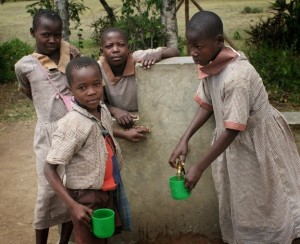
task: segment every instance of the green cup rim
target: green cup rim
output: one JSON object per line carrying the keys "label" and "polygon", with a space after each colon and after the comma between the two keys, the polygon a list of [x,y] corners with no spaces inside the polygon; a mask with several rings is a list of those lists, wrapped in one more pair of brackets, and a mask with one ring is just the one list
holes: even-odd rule
{"label": "green cup rim", "polygon": [[177,176],[173,176],[169,178],[169,181],[172,182],[184,181],[184,176],[181,176],[181,178],[179,180]]}
{"label": "green cup rim", "polygon": [[[115,213],[112,209],[106,208],[99,208],[101,209],[97,209],[93,211],[92,218],[97,219],[108,219],[114,217]],[[94,215],[99,212],[107,212],[111,213],[111,215],[107,217],[101,217],[101,218],[94,216]]]}

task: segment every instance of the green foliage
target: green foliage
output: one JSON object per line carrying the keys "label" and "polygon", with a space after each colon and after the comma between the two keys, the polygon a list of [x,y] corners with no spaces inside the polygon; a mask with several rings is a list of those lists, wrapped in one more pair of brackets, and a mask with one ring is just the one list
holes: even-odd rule
{"label": "green foliage", "polygon": [[68,12],[69,10],[69,16],[70,20],[74,22],[75,23],[75,27],[73,28],[77,29],[80,26],[81,22],[80,15],[82,15],[85,10],[89,9],[89,8],[83,4],[83,0],[79,0],[82,2],[77,2],[76,0],[73,0],[69,1]]}
{"label": "green foliage", "polygon": [[117,17],[114,23],[107,17],[102,18],[92,23],[91,27],[94,29],[92,36],[92,38],[100,44],[100,38],[101,34],[105,29],[109,27],[114,26],[121,28],[127,33],[131,50],[144,49],[148,48],[152,48],[165,45],[166,39],[164,32],[164,27],[161,23],[160,14],[161,1],[157,0],[147,0],[143,1],[139,0],[122,0],[121,16]]}
{"label": "green foliage", "polygon": [[116,26],[116,22],[112,20],[112,19],[107,16],[104,17],[99,19],[91,23],[90,26],[93,31],[91,35],[91,37],[97,44],[101,45],[101,36],[104,30],[110,27],[115,26]]}
{"label": "green foliage", "polygon": [[254,65],[262,77],[267,88],[275,99],[284,102],[300,103],[300,68],[300,55],[300,0],[292,0],[288,1],[284,0],[276,0],[276,2],[272,4],[271,8],[273,12],[273,16],[265,20],[261,20],[257,25],[251,27],[250,31],[246,31],[250,36],[246,43],[248,44],[248,55],[252,64]]}
{"label": "green foliage", "polygon": [[[265,46],[258,47],[260,48],[250,47],[246,51],[250,61],[256,69],[261,76],[268,90],[272,91],[272,94],[277,96],[280,100],[284,99],[284,101],[288,100],[291,102],[295,102],[300,103],[300,68],[300,61],[299,57],[295,56],[291,51],[279,49],[275,49],[273,50]],[[284,94],[292,94],[287,97],[284,97]]]}
{"label": "green foliage", "polygon": [[278,49],[287,49],[295,53],[300,53],[300,0],[292,0],[288,1],[284,0],[277,0],[271,6],[274,15],[266,20],[262,20],[256,25],[250,27],[250,31],[246,31],[251,37],[246,41],[253,44],[258,47],[266,45],[271,48]]}
{"label": "green foliage", "polygon": [[247,7],[246,6],[242,12],[244,14],[248,14],[253,13],[256,14],[254,13],[259,13],[263,12],[262,8],[255,8],[257,7],[252,8],[248,6]]}
{"label": "green foliage", "polygon": [[186,40],[184,37],[180,36],[178,36],[178,49],[180,53],[180,56],[185,56],[187,55]]}
{"label": "green foliage", "polygon": [[14,70],[14,65],[20,58],[33,52],[33,48],[29,45],[27,43],[23,42],[18,39],[12,39],[12,40],[5,42],[4,43],[0,45],[0,83],[6,83],[11,82],[16,80],[16,78]]}
{"label": "green foliage", "polygon": [[56,10],[56,6],[54,0],[42,0],[35,2],[26,6],[26,11],[32,16],[40,9],[51,9]]}
{"label": "green foliage", "polygon": [[242,40],[242,37],[239,31],[235,31],[233,34],[233,39],[236,40]]}

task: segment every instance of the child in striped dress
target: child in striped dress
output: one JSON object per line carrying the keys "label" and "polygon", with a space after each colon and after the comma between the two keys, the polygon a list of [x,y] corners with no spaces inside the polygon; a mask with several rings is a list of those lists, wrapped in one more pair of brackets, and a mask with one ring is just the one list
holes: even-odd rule
{"label": "child in striped dress", "polygon": [[[80,56],[79,51],[74,47],[68,43],[62,40],[62,21],[59,15],[55,12],[51,10],[41,10],[35,14],[30,32],[36,43],[36,49],[34,53],[24,57],[15,64],[15,70],[19,83],[19,90],[32,100],[34,105],[37,117],[37,122],[34,137],[34,149],[36,157],[36,164],[38,179],[38,188],[37,199],[35,207],[34,225],[36,236],[36,243],[46,243],[48,235],[49,227],[67,222],[70,224],[62,224],[61,243],[67,243],[69,238],[70,233],[67,229],[72,227],[69,214],[63,202],[58,198],[49,185],[44,175],[43,169],[46,162],[46,158],[51,144],[51,136],[57,126],[57,121],[67,113],[67,109],[58,92],[64,95],[70,95],[70,90],[66,79],[65,72],[66,67],[69,61],[74,58]],[[62,178],[64,169],[61,167],[59,172]]]}
{"label": "child in striped dress", "polygon": [[223,240],[227,243],[249,243],[256,244],[263,243],[290,244],[294,238],[300,237],[300,157],[291,131],[282,115],[269,103],[267,93],[259,75],[243,53],[224,46],[223,25],[218,15],[208,11],[202,11],[195,14],[187,25],[186,36],[190,51],[195,63],[199,65],[199,72],[200,84],[194,99],[200,106],[196,113],[194,118],[171,155],[169,163],[172,167],[176,167],[176,159],[182,157],[184,160],[188,152],[188,142],[195,132],[214,114],[216,122],[212,145],[207,153],[190,167],[185,176],[185,185],[190,191],[194,188],[205,170],[211,164],[213,177],[219,203],[219,219]]}

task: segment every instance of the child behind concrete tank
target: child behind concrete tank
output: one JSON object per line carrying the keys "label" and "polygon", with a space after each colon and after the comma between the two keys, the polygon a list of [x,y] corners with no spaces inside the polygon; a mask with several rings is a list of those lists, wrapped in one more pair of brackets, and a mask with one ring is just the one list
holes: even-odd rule
{"label": "child behind concrete tank", "polygon": [[125,128],[129,128],[133,126],[135,116],[131,113],[138,111],[137,93],[135,71],[135,65],[138,61],[145,69],[149,69],[154,64],[162,59],[172,57],[179,56],[179,51],[175,48],[171,48],[161,47],[154,49],[140,50],[130,53],[128,41],[126,33],[122,29],[116,28],[109,28],[104,31],[101,37],[101,49],[102,57],[101,55],[98,62],[99,64],[103,75],[104,87],[104,95],[105,101],[113,117],[117,120],[118,124]]}

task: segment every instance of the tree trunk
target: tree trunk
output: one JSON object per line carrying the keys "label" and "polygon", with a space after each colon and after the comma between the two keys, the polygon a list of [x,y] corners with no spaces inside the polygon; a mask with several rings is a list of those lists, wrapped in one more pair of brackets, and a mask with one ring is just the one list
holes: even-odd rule
{"label": "tree trunk", "polygon": [[103,7],[107,13],[109,19],[112,24],[116,22],[116,17],[112,8],[107,4],[106,0],[99,0]]}
{"label": "tree trunk", "polygon": [[60,15],[62,19],[63,25],[63,30],[62,35],[64,40],[69,41],[69,37],[71,32],[70,31],[69,13],[68,10],[69,4],[68,0],[56,0],[56,5]]}
{"label": "tree trunk", "polygon": [[164,24],[167,37],[167,47],[174,47],[178,48],[178,30],[177,26],[176,9],[176,0],[163,0],[162,3],[161,16],[162,24]]}

